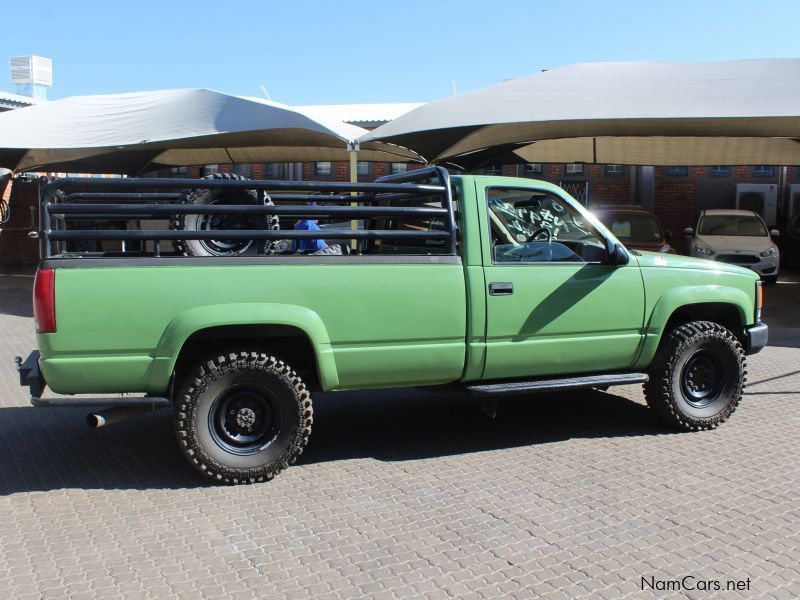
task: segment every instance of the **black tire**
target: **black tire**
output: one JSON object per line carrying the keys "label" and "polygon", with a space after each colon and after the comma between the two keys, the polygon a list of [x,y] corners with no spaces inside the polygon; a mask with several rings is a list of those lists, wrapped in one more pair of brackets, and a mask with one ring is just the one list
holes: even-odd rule
{"label": "black tire", "polygon": [[310,393],[297,373],[280,359],[257,351],[237,351],[217,356],[202,363],[188,377],[176,399],[173,416],[178,443],[188,460],[202,473],[213,481],[232,484],[245,484],[269,480],[293,463],[307,444],[313,420],[313,411]]}
{"label": "black tire", "polygon": [[777,283],[778,279],[778,275],[774,275],[772,276],[767,276],[763,277],[763,280],[766,285],[773,285]]}
{"label": "black tire", "polygon": [[716,428],[734,412],[740,402],[746,377],[746,358],[741,343],[731,332],[719,324],[707,321],[695,321],[678,326],[671,331],[666,332],[649,370],[650,380],[644,386],[645,397],[648,404],[662,420],[679,429],[693,431]]}
{"label": "black tire", "polygon": [[[279,218],[275,215],[234,215],[228,216],[182,214],[172,216],[169,229],[192,231],[203,230],[228,229],[279,230]],[[186,256],[236,256],[272,254],[274,242],[267,240],[265,244],[252,240],[183,240],[172,242],[176,252]],[[200,205],[215,204],[258,204],[258,196],[256,190],[219,190],[195,189],[186,193],[183,203]],[[217,173],[203,178],[210,179],[247,180],[242,175],[227,173]],[[263,205],[273,205],[272,201],[265,193]]]}

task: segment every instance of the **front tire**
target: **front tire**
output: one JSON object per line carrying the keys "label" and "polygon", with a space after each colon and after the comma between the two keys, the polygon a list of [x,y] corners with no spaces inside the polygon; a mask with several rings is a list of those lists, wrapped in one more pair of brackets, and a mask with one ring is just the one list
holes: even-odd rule
{"label": "front tire", "polygon": [[174,425],[179,444],[187,459],[205,476],[217,482],[243,484],[269,480],[293,463],[306,446],[311,430],[313,411],[310,393],[296,372],[287,364],[273,356],[254,351],[238,351],[216,356],[200,364],[187,379],[176,400],[174,411]]}
{"label": "front tire", "polygon": [[746,358],[741,343],[730,331],[719,324],[707,321],[696,321],[681,325],[667,332],[649,370],[650,380],[644,386],[645,397],[648,404],[662,420],[676,428],[691,431],[714,429],[730,417],[740,402],[746,377]]}

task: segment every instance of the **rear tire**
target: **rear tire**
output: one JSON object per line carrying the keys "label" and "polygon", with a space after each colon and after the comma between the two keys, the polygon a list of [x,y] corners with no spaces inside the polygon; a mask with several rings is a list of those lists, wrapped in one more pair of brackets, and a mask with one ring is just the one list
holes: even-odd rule
{"label": "rear tire", "polygon": [[287,364],[275,357],[255,351],[240,351],[218,355],[200,364],[188,378],[177,397],[174,409],[174,425],[179,444],[187,459],[205,476],[218,483],[243,484],[269,480],[293,463],[307,444],[313,420],[313,411],[310,393],[296,372]]}
{"label": "rear tire", "polygon": [[666,333],[649,370],[650,380],[644,386],[645,397],[648,404],[662,420],[676,428],[691,431],[715,428],[729,418],[740,402],[746,377],[746,357],[740,342],[731,332],[719,324],[707,321],[696,321],[681,325]]}

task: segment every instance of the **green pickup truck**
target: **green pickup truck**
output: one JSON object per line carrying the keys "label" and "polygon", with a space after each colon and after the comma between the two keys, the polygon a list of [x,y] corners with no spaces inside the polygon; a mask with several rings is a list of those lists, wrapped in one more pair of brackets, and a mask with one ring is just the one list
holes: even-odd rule
{"label": "green pickup truck", "polygon": [[[42,260],[34,284],[34,312],[39,350],[17,363],[22,385],[29,386],[34,406],[90,406],[95,427],[162,406],[171,406],[177,440],[189,462],[213,481],[245,484],[270,479],[300,456],[311,434],[314,392],[405,386],[450,386],[481,398],[487,412],[505,395],[642,383],[648,404],[672,427],[687,430],[712,429],[727,419],[741,401],[747,357],[767,343],[767,326],[761,322],[761,283],[752,271],[727,264],[678,256],[628,250],[588,211],[557,186],[535,180],[450,174],[442,167],[430,167],[364,184],[214,179],[65,179],[42,183],[39,238]],[[320,240],[338,252],[296,251],[302,240]],[[42,397],[46,386],[67,397]],[[195,228],[175,228],[176,221],[198,223]],[[171,241],[181,254],[161,247]],[[320,225],[299,228],[301,220]]]}

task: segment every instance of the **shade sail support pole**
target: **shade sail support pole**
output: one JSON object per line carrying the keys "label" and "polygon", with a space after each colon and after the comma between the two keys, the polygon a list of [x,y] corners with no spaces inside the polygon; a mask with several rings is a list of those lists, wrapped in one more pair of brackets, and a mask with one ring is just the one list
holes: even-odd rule
{"label": "shade sail support pole", "polygon": [[[356,142],[351,142],[347,144],[347,150],[349,154],[350,178],[351,183],[358,183],[358,173],[357,169],[358,159],[358,152],[360,149],[360,145]],[[358,220],[351,220],[351,230],[354,231],[358,229]],[[351,239],[350,243],[352,250],[357,250],[358,241],[355,239]],[[352,202],[351,207],[359,206],[357,202]],[[351,195],[357,195],[357,192],[351,192]]]}

